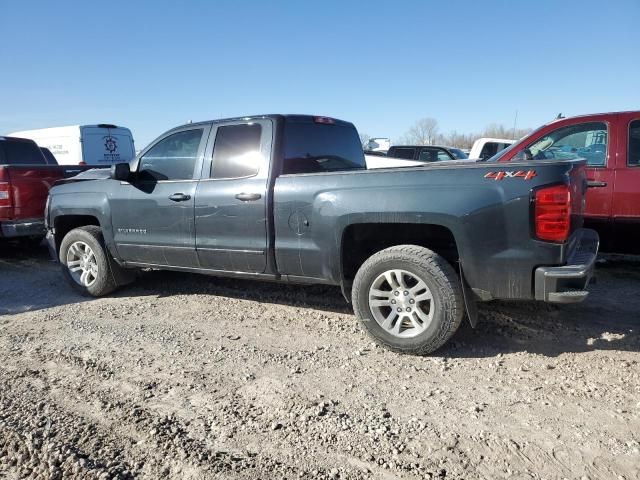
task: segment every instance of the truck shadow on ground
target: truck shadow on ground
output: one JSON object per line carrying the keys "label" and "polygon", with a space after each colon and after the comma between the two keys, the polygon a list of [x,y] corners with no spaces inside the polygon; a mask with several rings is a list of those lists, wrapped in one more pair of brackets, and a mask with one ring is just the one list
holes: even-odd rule
{"label": "truck shadow on ground", "polygon": [[0,317],[30,311],[35,311],[57,306],[84,302],[91,299],[82,296],[73,291],[64,281],[59,270],[59,266],[51,261],[46,247],[2,240],[0,244]]}
{"label": "truck shadow on ground", "polygon": [[[600,266],[598,270],[599,282],[591,287],[591,295],[584,304],[557,306],[534,302],[505,302],[497,301],[480,304],[480,322],[476,329],[471,328],[466,317],[460,329],[448,344],[433,355],[463,358],[491,357],[500,353],[531,352],[553,357],[563,354],[605,350],[640,352],[640,295],[640,264],[621,262]],[[347,304],[338,288],[318,285],[306,286],[212,277],[174,272],[145,272],[134,287],[139,293],[166,296],[181,294],[206,294],[352,315],[351,307]]]}
{"label": "truck shadow on ground", "polygon": [[[480,305],[480,321],[477,329],[472,329],[466,320],[452,340],[434,355],[459,358],[490,357],[501,353],[530,352],[552,357],[565,353],[604,350],[640,352],[640,263],[622,258],[597,265],[598,283],[591,288],[591,294],[585,303],[558,307],[534,302],[491,302]],[[348,321],[356,321],[338,288],[319,285],[305,286],[225,278],[166,271],[152,271],[143,273],[136,283],[118,290],[110,297],[123,298],[131,296],[165,296],[197,294],[213,295],[329,312],[348,316]],[[0,317],[19,313],[94,300],[78,295],[64,281],[56,264],[50,262],[47,250],[42,246],[37,248],[2,242],[0,246]]]}

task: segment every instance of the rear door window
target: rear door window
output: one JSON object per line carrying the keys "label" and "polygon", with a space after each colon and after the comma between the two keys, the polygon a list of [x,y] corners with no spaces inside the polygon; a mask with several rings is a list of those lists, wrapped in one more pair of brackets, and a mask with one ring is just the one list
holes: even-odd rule
{"label": "rear door window", "polygon": [[222,179],[242,178],[256,175],[263,161],[261,150],[261,142],[262,126],[256,123],[250,124],[231,125],[218,127],[213,153],[213,160],[210,174],[211,178]]}
{"label": "rear door window", "polygon": [[420,151],[419,155],[418,160],[426,162],[434,162],[438,160],[438,149],[432,148],[422,148]]}
{"label": "rear door window", "polygon": [[415,158],[416,148],[400,147],[393,147],[389,154],[390,157],[396,158],[413,160]]}
{"label": "rear door window", "polygon": [[635,120],[630,123],[629,130],[628,158],[628,165],[633,166],[640,166],[640,120]]}
{"label": "rear door window", "polygon": [[285,123],[284,133],[283,174],[291,174],[359,170],[366,169],[364,154],[358,133],[353,125],[341,122],[333,124],[318,123],[308,120],[293,121],[289,120]]}
{"label": "rear door window", "polygon": [[175,133],[159,141],[140,159],[139,172],[140,179],[157,181],[168,180],[191,180],[194,176],[194,171],[204,130],[199,128]]}
{"label": "rear door window", "polygon": [[4,150],[4,162],[10,165],[43,165],[47,163],[44,156],[35,142],[18,140],[6,140],[1,142]]}

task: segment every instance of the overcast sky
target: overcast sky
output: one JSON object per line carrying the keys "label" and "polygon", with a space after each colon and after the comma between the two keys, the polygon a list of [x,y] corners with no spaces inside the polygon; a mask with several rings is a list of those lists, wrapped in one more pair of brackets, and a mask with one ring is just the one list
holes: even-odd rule
{"label": "overcast sky", "polygon": [[157,1],[49,2],[0,0],[0,133],[42,127],[109,122],[132,128],[138,149],[169,128],[184,122],[261,113],[307,113],[333,116],[354,122],[360,131],[375,136],[400,137],[419,117],[436,117],[442,131],[476,132],[492,122],[513,126],[514,114],[518,110],[518,127],[536,127],[563,112],[565,116],[602,111],[640,109],[640,0],[576,1],[362,1],[219,1],[165,2]]}

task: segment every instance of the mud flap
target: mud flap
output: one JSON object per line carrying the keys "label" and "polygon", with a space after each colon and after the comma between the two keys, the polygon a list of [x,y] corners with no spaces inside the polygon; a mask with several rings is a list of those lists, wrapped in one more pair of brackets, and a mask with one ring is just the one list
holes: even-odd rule
{"label": "mud flap", "polygon": [[351,284],[347,284],[343,279],[340,284],[342,294],[348,304],[351,304]]}
{"label": "mud flap", "polygon": [[464,276],[461,263],[459,261],[459,268],[463,294],[464,301],[467,315],[472,328],[476,328],[478,321],[478,311],[477,304],[474,298],[474,294],[468,285]]}

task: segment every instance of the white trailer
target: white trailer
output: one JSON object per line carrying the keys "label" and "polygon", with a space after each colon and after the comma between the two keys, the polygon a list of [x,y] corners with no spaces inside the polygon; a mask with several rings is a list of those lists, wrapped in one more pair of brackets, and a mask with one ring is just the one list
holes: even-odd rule
{"label": "white trailer", "polygon": [[41,147],[48,148],[53,154],[60,165],[85,165],[108,166],[115,163],[127,162],[136,156],[134,142],[131,132],[128,128],[107,124],[98,124],[96,125],[79,125],[38,129],[14,132],[7,135],[8,136],[32,139]]}

